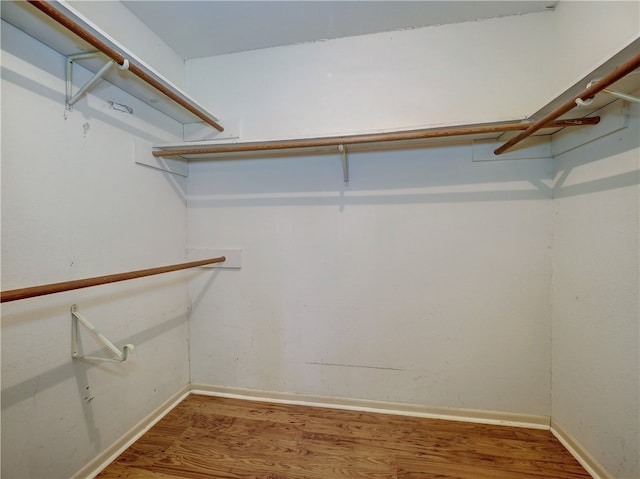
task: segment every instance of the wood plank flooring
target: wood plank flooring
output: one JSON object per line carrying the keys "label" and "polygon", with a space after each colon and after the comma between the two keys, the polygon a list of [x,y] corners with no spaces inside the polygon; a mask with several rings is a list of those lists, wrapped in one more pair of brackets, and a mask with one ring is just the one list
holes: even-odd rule
{"label": "wood plank flooring", "polygon": [[493,479],[574,479],[591,477],[548,431],[518,428],[301,406],[296,406],[192,395],[187,398],[101,473],[97,478],[162,479],[241,478],[264,479]]}

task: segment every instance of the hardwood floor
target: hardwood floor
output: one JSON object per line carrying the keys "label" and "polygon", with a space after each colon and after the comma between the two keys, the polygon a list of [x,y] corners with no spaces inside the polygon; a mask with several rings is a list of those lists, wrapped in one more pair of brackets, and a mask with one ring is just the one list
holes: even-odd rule
{"label": "hardwood floor", "polygon": [[548,431],[382,414],[356,412],[314,407],[296,406],[192,395],[182,402],[137,442],[96,477],[103,479],[123,478],[148,479],[223,478],[298,479],[366,478],[371,479],[539,479],[543,478],[564,479],[587,478],[591,477]]}

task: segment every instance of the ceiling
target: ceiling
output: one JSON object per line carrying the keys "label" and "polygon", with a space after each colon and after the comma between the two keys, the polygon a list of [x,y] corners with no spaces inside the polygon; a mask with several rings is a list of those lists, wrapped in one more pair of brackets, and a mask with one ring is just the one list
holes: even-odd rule
{"label": "ceiling", "polygon": [[542,11],[554,8],[558,1],[405,1],[401,0],[391,1],[217,1],[207,0],[191,1],[154,0],[150,1],[126,0],[122,3],[184,59],[198,58],[286,45],[374,33],[461,22]]}

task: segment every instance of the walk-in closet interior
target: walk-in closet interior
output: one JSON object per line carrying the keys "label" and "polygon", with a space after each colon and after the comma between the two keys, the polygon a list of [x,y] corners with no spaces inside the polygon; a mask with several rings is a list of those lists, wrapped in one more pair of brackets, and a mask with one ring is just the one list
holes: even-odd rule
{"label": "walk-in closet interior", "polygon": [[[343,415],[345,409],[549,431],[591,477],[603,479],[640,478],[640,3],[636,1],[560,1],[509,2],[275,2],[1,1],[1,61],[1,383],[2,479],[93,478],[170,411],[209,397],[328,407]],[[376,477],[439,477],[425,468],[422,473]],[[183,477],[159,472],[153,478]],[[250,477],[305,477],[263,474]]]}

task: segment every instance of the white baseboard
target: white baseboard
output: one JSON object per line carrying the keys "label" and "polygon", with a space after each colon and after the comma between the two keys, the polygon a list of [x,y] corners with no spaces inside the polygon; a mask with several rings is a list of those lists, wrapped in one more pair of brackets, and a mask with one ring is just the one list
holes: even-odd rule
{"label": "white baseboard", "polygon": [[516,427],[522,427],[549,430],[550,425],[549,417],[532,415],[454,408],[442,408],[411,404],[359,399],[320,396],[217,386],[191,383],[191,390],[192,394],[207,395],[276,403],[330,408],[348,410],[450,420]]}
{"label": "white baseboard", "polygon": [[104,469],[136,441],[141,437],[167,414],[190,394],[190,387],[187,385],[171,397],[147,416],[123,436],[74,475],[71,479],[82,479],[93,478]]}
{"label": "white baseboard", "polygon": [[614,479],[603,466],[598,463],[584,447],[561,427],[558,422],[552,419],[550,429],[552,433],[571,454],[586,470],[594,479]]}
{"label": "white baseboard", "polygon": [[190,394],[205,395],[275,403],[358,411],[459,421],[486,424],[549,430],[584,468],[595,479],[614,479],[611,475],[573,438],[555,421],[546,416],[542,416],[468,409],[433,407],[414,404],[289,393],[192,383],[184,387],[140,422],[126,434],[79,471],[71,479],[93,478],[106,467]]}

